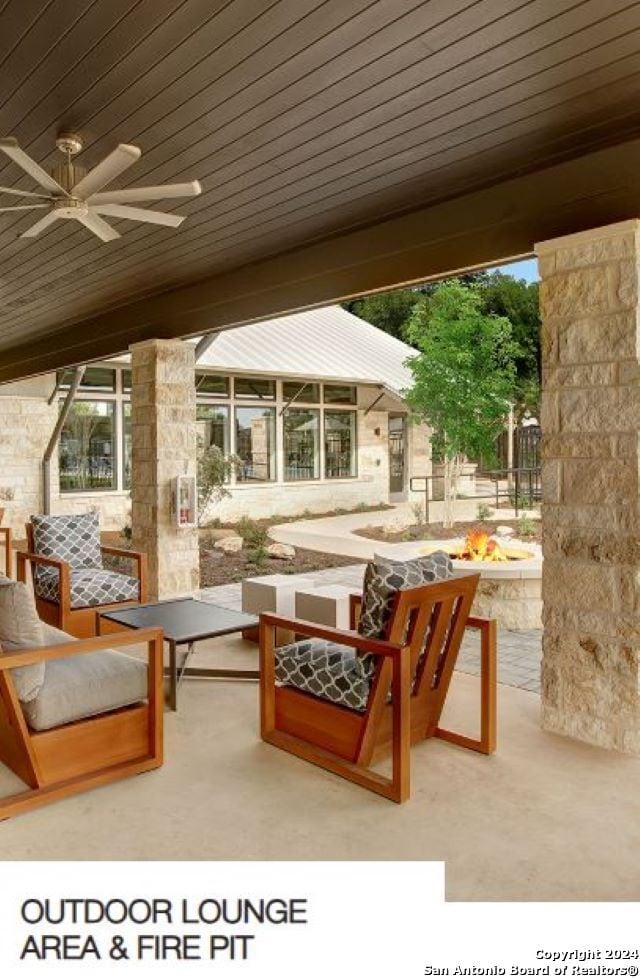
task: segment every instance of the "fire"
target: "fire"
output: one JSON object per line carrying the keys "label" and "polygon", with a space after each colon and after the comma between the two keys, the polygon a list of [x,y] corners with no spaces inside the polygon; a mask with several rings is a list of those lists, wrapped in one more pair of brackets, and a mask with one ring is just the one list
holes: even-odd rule
{"label": "fire", "polygon": [[474,561],[507,561],[509,558],[507,554],[496,540],[490,537],[489,534],[483,531],[470,531],[465,540],[463,548],[459,555],[459,559]]}

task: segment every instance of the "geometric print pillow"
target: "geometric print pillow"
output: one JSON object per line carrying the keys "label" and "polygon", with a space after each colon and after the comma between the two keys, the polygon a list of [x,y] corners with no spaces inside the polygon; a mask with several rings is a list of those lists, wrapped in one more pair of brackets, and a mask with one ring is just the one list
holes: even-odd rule
{"label": "geometric print pillow", "polygon": [[395,561],[385,557],[375,556],[373,561],[367,564],[364,577],[362,608],[358,629],[359,633],[367,637],[386,638],[396,592],[427,583],[446,580],[452,577],[453,569],[452,561],[448,554],[442,551],[437,551],[429,555],[405,561]]}
{"label": "geometric print pillow", "polygon": [[31,516],[34,536],[34,546],[36,554],[68,562],[72,568],[98,568],[102,566],[99,514],[95,511],[83,514],[54,516],[48,515]]}

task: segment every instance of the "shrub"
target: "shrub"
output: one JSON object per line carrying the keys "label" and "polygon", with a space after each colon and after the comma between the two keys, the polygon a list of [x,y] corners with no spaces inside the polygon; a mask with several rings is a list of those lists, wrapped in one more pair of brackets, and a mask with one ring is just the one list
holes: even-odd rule
{"label": "shrub", "polygon": [[477,506],[477,519],[483,521],[490,519],[493,515],[493,509],[486,504],[482,503]]}
{"label": "shrub", "polygon": [[518,534],[522,537],[532,537],[535,533],[535,524],[533,519],[528,514],[522,514],[518,521]]}
{"label": "shrub", "polygon": [[236,529],[238,535],[242,537],[245,542],[250,549],[258,550],[265,547],[268,541],[268,534],[266,529],[248,516],[244,515],[240,519],[237,524]]}
{"label": "shrub", "polygon": [[214,445],[206,446],[202,438],[198,438],[197,451],[197,479],[199,524],[203,526],[207,511],[211,504],[229,495],[226,484],[238,460],[233,456],[225,456],[219,447]]}

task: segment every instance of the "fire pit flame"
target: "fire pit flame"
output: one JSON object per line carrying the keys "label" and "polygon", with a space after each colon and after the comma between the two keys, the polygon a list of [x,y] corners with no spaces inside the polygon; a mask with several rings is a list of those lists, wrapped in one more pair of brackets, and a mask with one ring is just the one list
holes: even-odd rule
{"label": "fire pit flame", "polygon": [[490,537],[489,534],[483,531],[472,531],[468,533],[460,552],[457,558],[474,562],[479,561],[497,562],[510,560],[509,556],[496,540]]}

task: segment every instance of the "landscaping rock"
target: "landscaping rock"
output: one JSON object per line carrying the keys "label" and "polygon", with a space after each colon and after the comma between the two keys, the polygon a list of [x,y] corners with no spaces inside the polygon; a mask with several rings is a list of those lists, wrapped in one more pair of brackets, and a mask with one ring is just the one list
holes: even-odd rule
{"label": "landscaping rock", "polygon": [[216,541],[214,545],[215,548],[220,550],[227,554],[231,554],[241,552],[243,545],[243,538],[237,535],[233,535]]}
{"label": "landscaping rock", "polygon": [[515,532],[514,528],[504,525],[499,525],[496,529],[496,535],[503,537],[512,537]]}
{"label": "landscaping rock", "polygon": [[209,535],[212,540],[217,541],[238,536],[237,532],[233,529],[229,528],[217,528],[214,527],[201,530],[201,532]]}
{"label": "landscaping rock", "polygon": [[296,555],[295,549],[290,545],[279,543],[273,543],[267,546],[266,551],[270,558],[284,560],[293,560]]}

